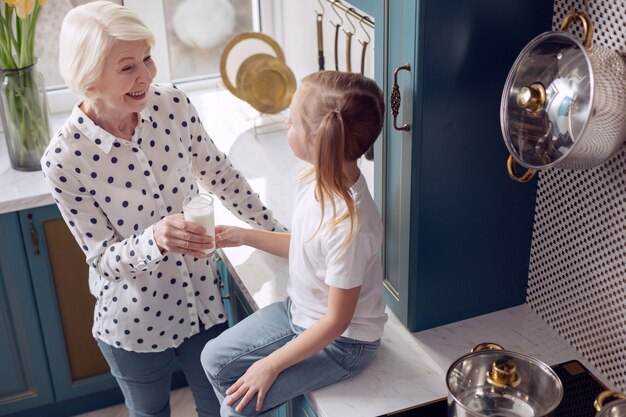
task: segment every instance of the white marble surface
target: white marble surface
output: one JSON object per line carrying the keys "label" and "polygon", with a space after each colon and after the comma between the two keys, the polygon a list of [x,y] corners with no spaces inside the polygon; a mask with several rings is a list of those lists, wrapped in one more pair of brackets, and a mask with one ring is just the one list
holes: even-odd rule
{"label": "white marble surface", "polygon": [[24,209],[41,206],[53,203],[53,200],[43,179],[41,171],[23,172],[12,169],[10,163],[5,141],[4,136],[0,136],[0,214],[7,213]]}
{"label": "white marble surface", "polygon": [[[429,402],[446,396],[445,373],[450,364],[480,342],[489,341],[499,343],[508,349],[532,356],[551,365],[574,359],[579,360],[610,388],[615,388],[585,360],[562,338],[524,304],[516,307],[417,333],[410,333],[390,311],[380,350],[368,368],[352,378],[311,393],[307,397],[319,417],[353,416],[372,417]],[[191,98],[198,108],[204,124],[219,148],[228,153],[233,164],[244,173],[253,187],[282,222],[288,226],[292,207],[294,180],[303,165],[289,151],[283,125],[284,114],[274,116],[274,120],[259,119],[253,109],[222,90],[191,94]],[[288,270],[286,260],[250,248],[242,247],[223,249],[233,274],[249,295],[254,306],[261,307],[284,297]],[[24,173],[10,169],[3,142],[0,136],[0,214],[53,203],[40,172]],[[216,223],[221,224],[242,224],[219,204],[216,208]],[[361,168],[371,186],[372,166],[366,162]],[[60,125],[61,118],[56,118],[53,124]],[[259,129],[250,128],[256,122]]]}

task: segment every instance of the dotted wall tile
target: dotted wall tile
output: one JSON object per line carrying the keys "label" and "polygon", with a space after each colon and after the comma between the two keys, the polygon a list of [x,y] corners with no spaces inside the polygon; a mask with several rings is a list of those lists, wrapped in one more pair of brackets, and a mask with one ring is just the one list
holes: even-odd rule
{"label": "dotted wall tile", "polygon": [[[553,169],[542,171],[539,177],[529,272],[527,303],[581,353],[588,360],[622,391],[626,391],[626,146],[622,146],[619,152],[603,165],[591,169],[578,171]],[[564,18],[573,8],[584,10],[586,5],[594,26],[593,42],[619,52],[626,57],[626,0],[554,0],[553,29],[557,30]],[[576,24],[570,29],[574,35],[583,37],[580,25]]]}

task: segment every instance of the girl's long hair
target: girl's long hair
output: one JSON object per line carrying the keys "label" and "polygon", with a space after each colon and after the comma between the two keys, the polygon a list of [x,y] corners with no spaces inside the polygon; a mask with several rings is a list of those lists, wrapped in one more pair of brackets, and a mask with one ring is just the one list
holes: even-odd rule
{"label": "girl's long hair", "polygon": [[[328,228],[332,228],[348,217],[350,224],[349,232],[342,247],[343,251],[350,245],[358,228],[358,218],[353,197],[350,188],[352,184],[343,171],[344,162],[355,161],[359,158],[372,146],[382,129],[384,118],[384,98],[381,90],[373,80],[356,73],[332,71],[323,71],[308,75],[302,81],[301,85],[304,95],[302,114],[308,143],[312,141],[315,152],[314,167],[303,175],[303,178],[314,178],[316,182],[315,193],[321,206],[322,216],[315,234],[319,232],[323,225],[326,200],[331,202],[333,212]],[[335,201],[338,197],[344,201],[347,209],[342,213],[337,213]]]}

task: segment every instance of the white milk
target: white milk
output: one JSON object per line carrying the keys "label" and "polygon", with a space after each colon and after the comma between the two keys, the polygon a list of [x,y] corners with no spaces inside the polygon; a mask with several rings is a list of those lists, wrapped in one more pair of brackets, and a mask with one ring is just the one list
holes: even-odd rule
{"label": "white milk", "polygon": [[183,205],[184,217],[188,221],[202,225],[206,229],[206,233],[213,238],[213,247],[204,251],[206,252],[204,253],[211,254],[215,251],[215,229],[214,212],[213,199],[210,195],[200,193],[186,198]]}

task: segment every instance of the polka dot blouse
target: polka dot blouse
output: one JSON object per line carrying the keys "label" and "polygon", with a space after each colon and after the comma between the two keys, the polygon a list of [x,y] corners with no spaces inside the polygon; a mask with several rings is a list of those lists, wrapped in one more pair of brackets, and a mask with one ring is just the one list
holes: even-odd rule
{"label": "polka dot blouse", "polygon": [[89,287],[96,300],[94,316],[93,335],[110,345],[137,352],[154,352],[177,346],[185,339],[199,332],[200,322],[207,327],[227,320],[216,280],[209,261],[171,252],[162,254],[155,243],[152,225],[167,215],[182,212],[182,203],[185,197],[198,192],[197,180],[238,217],[255,227],[271,230],[284,230],[224,154],[218,150],[204,129],[194,107],[186,96],[174,86],[154,84],[150,90],[147,105],[139,115],[139,121],[131,140],[122,140],[101,129],[76,106],[71,115],[52,140],[41,160],[44,175],[64,219],[85,254],[89,269]]}

